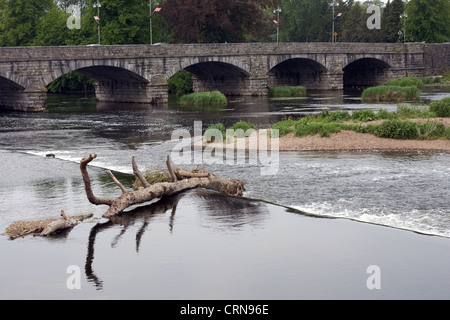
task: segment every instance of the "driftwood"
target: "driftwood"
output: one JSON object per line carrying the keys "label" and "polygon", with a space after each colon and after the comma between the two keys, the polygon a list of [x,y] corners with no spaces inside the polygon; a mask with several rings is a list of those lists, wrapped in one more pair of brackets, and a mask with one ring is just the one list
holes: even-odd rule
{"label": "driftwood", "polygon": [[74,216],[68,217],[63,209],[61,212],[61,218],[53,219],[47,219],[35,221],[22,221],[16,222],[12,224],[8,227],[3,235],[7,236],[11,240],[29,235],[49,236],[57,233],[61,231],[69,229],[73,227],[82,221],[92,217],[93,214]]}
{"label": "driftwood", "polygon": [[194,188],[207,188],[233,196],[243,196],[245,182],[218,177],[210,173],[197,170],[187,171],[178,169],[173,170],[170,163],[170,158],[167,157],[166,165],[170,175],[171,182],[162,182],[151,184],[148,182],[139,170],[134,158],[132,156],[132,166],[134,175],[140,180],[142,187],[133,191],[126,191],[125,187],[115,178],[112,172],[108,171],[109,175],[122,191],[122,195],[117,198],[100,198],[95,196],[92,190],[90,178],[86,166],[98,156],[92,153],[89,157],[81,159],[80,168],[85,186],[85,191],[88,199],[92,204],[99,205],[106,205],[110,207],[102,217],[109,218],[114,217],[122,212],[127,208],[133,205],[151,201],[151,200],[171,195]]}

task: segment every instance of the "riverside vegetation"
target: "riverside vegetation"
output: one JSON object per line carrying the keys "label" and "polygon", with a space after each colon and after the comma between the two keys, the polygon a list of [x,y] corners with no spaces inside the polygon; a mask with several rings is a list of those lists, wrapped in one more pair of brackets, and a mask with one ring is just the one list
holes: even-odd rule
{"label": "riverside vegetation", "polygon": [[450,74],[447,74],[442,77],[426,77],[421,79],[417,77],[407,77],[390,80],[384,85],[377,86],[368,88],[363,91],[362,98],[362,102],[394,102],[398,103],[408,101],[418,101],[420,98],[421,89],[427,84],[437,84],[450,78]]}
{"label": "riverside vegetation", "polygon": [[[317,115],[310,115],[297,120],[289,118],[279,122],[272,126],[273,129],[278,129],[280,137],[293,132],[295,136],[300,137],[319,134],[322,137],[328,137],[333,133],[338,133],[343,130],[351,130],[356,132],[373,134],[379,137],[398,139],[417,139],[421,140],[442,139],[450,139],[450,127],[446,127],[442,122],[432,120],[432,118],[441,117],[450,117],[450,98],[446,98],[439,101],[434,102],[427,106],[418,107],[406,105],[400,105],[397,112],[389,112],[383,109],[377,112],[377,113],[370,109],[356,111],[351,114],[346,111],[324,111]],[[423,123],[417,123],[409,120],[419,118],[428,120]],[[384,120],[375,124],[369,123],[376,120]]]}
{"label": "riverside vegetation", "polygon": [[180,104],[183,105],[208,106],[226,106],[228,103],[228,101],[224,94],[218,91],[213,91],[209,92],[200,92],[183,95],[180,99]]}

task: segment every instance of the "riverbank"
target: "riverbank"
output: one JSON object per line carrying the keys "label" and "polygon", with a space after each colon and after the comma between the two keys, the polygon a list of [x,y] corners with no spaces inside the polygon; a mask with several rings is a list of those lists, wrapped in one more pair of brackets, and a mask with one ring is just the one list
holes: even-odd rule
{"label": "riverbank", "polygon": [[279,150],[282,151],[368,151],[372,150],[411,151],[420,151],[424,150],[431,151],[450,152],[450,140],[405,140],[381,138],[371,134],[354,132],[354,131],[345,130],[338,133],[332,134],[328,137],[320,137],[320,135],[300,137],[295,137],[293,133],[287,135],[280,138],[279,143]]}
{"label": "riverbank", "polygon": [[[446,152],[450,152],[450,140],[443,139],[427,140],[410,140],[383,138],[367,133],[362,133],[349,130],[344,130],[340,132],[332,134],[328,137],[322,137],[318,134],[313,136],[296,137],[293,133],[280,137],[279,146],[279,151],[332,151],[359,150],[363,151],[374,150],[383,150],[400,151],[405,150],[415,151],[428,150]],[[422,124],[428,121],[443,123],[446,127],[450,127],[450,118],[432,118],[430,119],[409,119],[409,121]],[[374,125],[383,123],[385,120],[375,121],[360,123],[362,126],[371,124]]]}
{"label": "riverbank", "polygon": [[[291,132],[278,138],[278,151],[369,151],[373,150],[388,151],[431,151],[446,152],[450,153],[450,140],[446,139],[422,140],[414,140],[382,138],[370,133],[363,133],[350,130],[343,130],[338,133],[333,133],[326,137],[322,137],[318,134],[298,137]],[[258,135],[265,134],[260,131],[256,131],[250,137],[242,138],[235,138],[234,142],[215,143],[203,144],[204,146],[208,145],[211,149],[223,147],[226,149],[231,148],[243,148],[245,139],[245,150],[253,150],[256,146],[259,150]],[[439,123],[443,123],[446,127],[450,127],[450,118],[435,118],[421,119],[408,119],[408,121],[414,122],[420,124],[430,121]],[[368,122],[358,123],[360,126],[382,124],[384,120],[377,120]],[[266,145],[270,149],[273,142],[269,137]]]}

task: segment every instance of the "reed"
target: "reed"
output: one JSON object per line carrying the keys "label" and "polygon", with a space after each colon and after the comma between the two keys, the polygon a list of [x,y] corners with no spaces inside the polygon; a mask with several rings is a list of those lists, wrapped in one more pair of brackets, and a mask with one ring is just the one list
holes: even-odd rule
{"label": "reed", "polygon": [[227,99],[224,94],[223,94],[218,91],[214,91],[210,92],[203,92],[193,93],[185,95],[180,98],[180,104],[185,105],[208,106],[210,105],[215,106],[226,106],[228,103]]}
{"label": "reed", "polygon": [[404,78],[400,78],[389,80],[387,83],[388,86],[392,86],[409,87],[414,86],[420,89],[424,88],[424,81],[421,79],[417,77],[402,77]]}
{"label": "reed", "polygon": [[409,86],[405,87],[399,86],[391,86],[383,85],[381,86],[371,87],[364,90],[362,96],[362,102],[391,102],[398,103],[408,101],[415,101],[419,100],[420,96],[420,91],[418,87],[414,86]]}

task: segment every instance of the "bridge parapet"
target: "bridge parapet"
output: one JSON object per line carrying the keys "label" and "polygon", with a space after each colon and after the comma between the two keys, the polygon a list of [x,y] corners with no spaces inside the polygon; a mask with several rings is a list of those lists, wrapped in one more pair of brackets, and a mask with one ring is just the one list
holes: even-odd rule
{"label": "bridge parapet", "polygon": [[240,43],[232,44],[136,45],[112,46],[32,47],[0,48],[0,88],[3,98],[0,98],[0,104],[18,109],[20,104],[25,103],[23,110],[35,109],[40,110],[47,85],[61,76],[71,71],[78,71],[92,77],[96,82],[96,94],[99,101],[107,101],[163,103],[168,101],[167,80],[178,71],[185,69],[193,74],[196,91],[218,89],[228,94],[237,95],[266,95],[269,87],[281,84],[303,85],[313,89],[341,89],[347,86],[364,86],[380,84],[392,78],[409,75],[420,76],[449,71],[450,48],[449,44],[432,44],[412,43],[402,44],[368,43]]}

